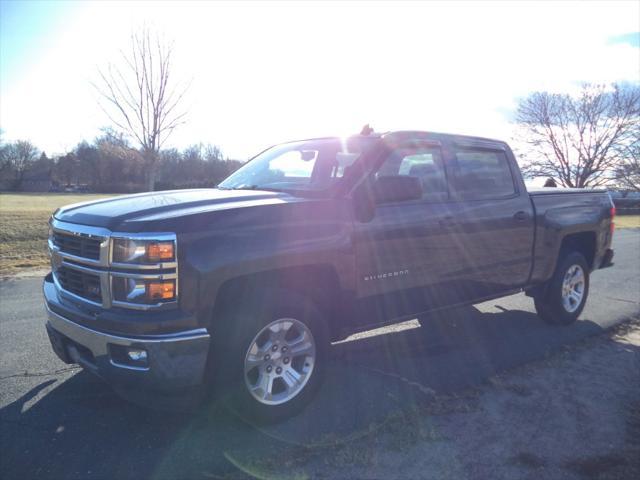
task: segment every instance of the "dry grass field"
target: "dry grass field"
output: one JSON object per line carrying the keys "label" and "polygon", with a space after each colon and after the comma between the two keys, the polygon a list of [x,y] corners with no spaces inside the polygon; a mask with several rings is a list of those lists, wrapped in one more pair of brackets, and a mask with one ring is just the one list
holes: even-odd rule
{"label": "dry grass field", "polygon": [[640,228],[640,215],[624,215],[626,216],[617,215],[615,219],[616,228]]}
{"label": "dry grass field", "polygon": [[105,194],[73,194],[32,193],[28,194],[0,194],[0,276],[10,275],[25,269],[46,268],[49,262],[46,252],[46,244],[48,228],[47,221],[55,209],[65,205],[107,197]]}

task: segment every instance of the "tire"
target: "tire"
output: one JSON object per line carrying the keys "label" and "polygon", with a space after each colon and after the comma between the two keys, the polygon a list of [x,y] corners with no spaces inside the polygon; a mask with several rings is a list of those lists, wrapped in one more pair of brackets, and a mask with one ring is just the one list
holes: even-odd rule
{"label": "tire", "polygon": [[276,423],[296,415],[310,403],[323,381],[329,341],[326,322],[311,300],[294,292],[280,289],[264,289],[244,306],[240,305],[216,322],[221,328],[214,330],[214,344],[215,354],[210,357],[209,373],[214,379],[215,394],[230,411],[249,423],[264,424]]}
{"label": "tire", "polygon": [[544,321],[551,324],[568,325],[576,321],[585,306],[589,291],[589,268],[584,256],[577,252],[569,252],[562,256],[551,279],[546,284],[541,295],[533,298],[537,313]]}

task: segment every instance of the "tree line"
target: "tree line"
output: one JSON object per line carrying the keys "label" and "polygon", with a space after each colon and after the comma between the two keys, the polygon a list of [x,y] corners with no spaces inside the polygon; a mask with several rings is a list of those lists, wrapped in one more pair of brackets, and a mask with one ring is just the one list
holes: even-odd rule
{"label": "tree line", "polygon": [[[26,139],[6,143],[0,140],[0,189],[14,191],[37,190],[61,191],[69,187],[86,191],[110,193],[128,193],[148,190],[148,171],[149,165],[140,149],[132,147],[124,135],[113,130],[107,129],[91,142],[83,141],[70,151],[61,155],[50,157]],[[159,151],[154,173],[156,190],[183,188],[211,187],[216,185],[239,167],[243,162],[226,158],[218,146],[207,144],[194,144],[182,150],[172,148]]]}

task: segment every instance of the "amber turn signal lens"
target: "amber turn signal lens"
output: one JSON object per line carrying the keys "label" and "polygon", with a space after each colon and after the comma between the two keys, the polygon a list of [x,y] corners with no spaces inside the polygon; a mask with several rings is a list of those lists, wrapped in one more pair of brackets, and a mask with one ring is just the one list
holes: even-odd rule
{"label": "amber turn signal lens", "polygon": [[147,250],[146,254],[149,261],[172,260],[174,259],[174,246],[173,242],[154,242],[147,245]]}
{"label": "amber turn signal lens", "polygon": [[155,301],[166,300],[173,300],[175,297],[175,281],[171,280],[172,281],[155,281],[146,283],[145,287],[146,291],[146,295],[147,299]]}

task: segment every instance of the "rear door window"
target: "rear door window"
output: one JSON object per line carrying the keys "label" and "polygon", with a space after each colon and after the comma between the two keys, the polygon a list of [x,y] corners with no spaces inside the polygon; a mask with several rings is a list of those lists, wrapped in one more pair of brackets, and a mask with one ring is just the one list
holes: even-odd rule
{"label": "rear door window", "polygon": [[509,197],[515,193],[514,181],[506,154],[501,151],[478,149],[460,149],[455,152],[455,161],[451,163],[450,180],[453,192],[459,199],[481,199]]}

